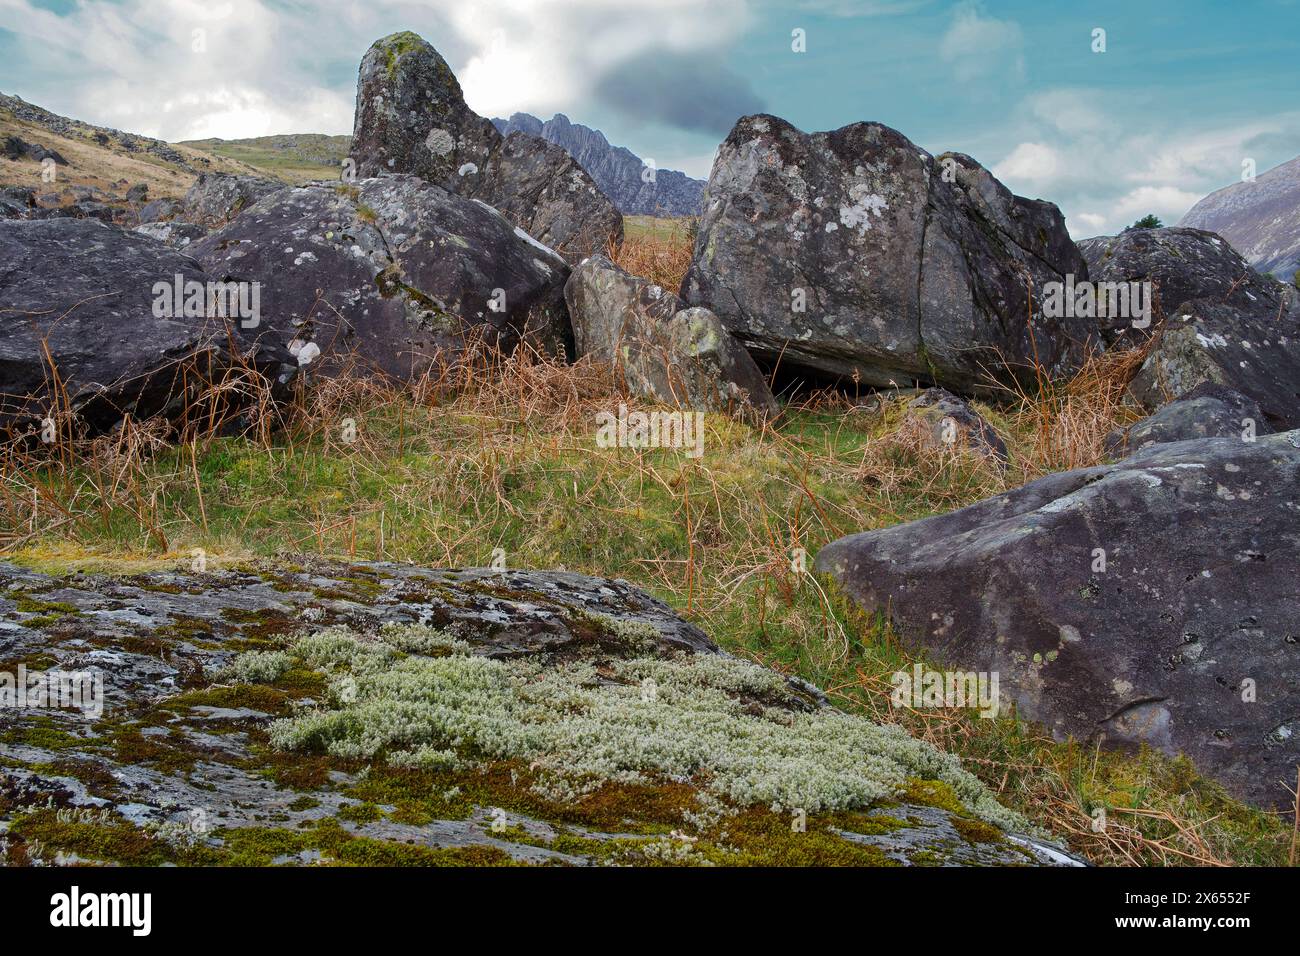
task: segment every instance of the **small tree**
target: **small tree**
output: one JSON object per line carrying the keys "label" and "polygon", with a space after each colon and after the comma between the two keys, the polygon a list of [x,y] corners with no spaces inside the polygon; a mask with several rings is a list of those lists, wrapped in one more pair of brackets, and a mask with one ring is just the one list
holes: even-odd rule
{"label": "small tree", "polygon": [[1163,227],[1163,223],[1158,217],[1153,214],[1148,214],[1134,223],[1132,228],[1147,229]]}

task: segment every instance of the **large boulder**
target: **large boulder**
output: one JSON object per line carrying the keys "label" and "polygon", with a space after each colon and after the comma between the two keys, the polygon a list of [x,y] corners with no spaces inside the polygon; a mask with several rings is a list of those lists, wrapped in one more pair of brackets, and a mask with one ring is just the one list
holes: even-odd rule
{"label": "large boulder", "polygon": [[[1147,409],[1157,409],[1169,399],[1182,395],[1206,382],[1230,387],[1256,401],[1270,427],[1279,430],[1300,427],[1300,312],[1285,310],[1282,300],[1266,301],[1264,309],[1229,304],[1218,297],[1186,301],[1167,319],[1144,362],[1128,388]],[[1258,277],[1263,282],[1273,282],[1265,277]]]}
{"label": "large boulder", "polygon": [[1129,426],[1112,431],[1105,440],[1107,453],[1117,456],[1135,451],[1150,445],[1210,437],[1240,437],[1252,434],[1268,434],[1273,431],[1257,402],[1231,388],[1212,382],[1204,382],[1177,399],[1163,406],[1152,415]]}
{"label": "large boulder", "polygon": [[1069,238],[1057,207],[1014,196],[975,161],[959,153],[933,157],[896,131],[877,123],[857,123],[832,132],[806,134],[772,115],[742,117],[720,148],[706,191],[700,230],[681,296],[689,303],[711,307],[760,362],[881,386],[937,383],[961,392],[979,391],[989,385],[990,374],[1031,380],[1035,361],[1051,376],[1075,368],[1093,331],[1089,320],[1046,318],[1038,304],[1043,286],[1068,274],[1086,277],[1086,266]]}
{"label": "large boulder", "polygon": [[201,173],[184,197],[182,217],[190,222],[208,228],[218,228],[233,220],[242,211],[266,196],[287,188],[285,183],[256,176],[218,173]]}
{"label": "large boulder", "polygon": [[764,377],[745,349],[729,334],[715,315],[704,308],[685,308],[678,296],[647,280],[629,274],[602,256],[587,258],[574,271],[565,288],[578,356],[591,355],[618,366],[630,392],[653,400],[705,411],[730,411],[752,421],[775,416],[780,409]]}
{"label": "large boulder", "polygon": [[575,263],[585,256],[605,252],[609,243],[622,241],[622,216],[568,152],[537,137],[519,133],[504,139],[490,121],[474,113],[466,104],[454,73],[436,50],[415,33],[403,32],[376,41],[364,56],[359,69],[355,122],[351,154],[358,176],[369,177],[382,172],[411,173],[459,195],[479,199],[501,210],[513,223]]}
{"label": "large boulder", "polygon": [[1154,445],[1117,464],[1056,474],[955,512],[840,539],[820,550],[815,568],[830,573],[861,607],[889,615],[907,646],[926,648],[952,667],[1000,674],[1000,689],[1022,717],[1042,722],[1056,734],[1183,753],[1236,794],[1260,804],[1290,805],[1300,753],[1300,622],[1295,608],[1300,557],[1300,430],[1245,441],[1236,436]]}
{"label": "large boulder", "polygon": [[[179,410],[201,378],[211,378],[239,361],[230,346],[277,385],[285,385],[293,372],[289,354],[257,339],[257,330],[233,315],[223,318],[206,305],[201,316],[186,317],[181,308],[158,309],[157,283],[174,290],[176,281],[206,283],[212,280],[198,262],[152,239],[89,219],[0,222],[0,426],[12,429],[37,425],[47,416],[58,419],[60,433],[66,426],[64,416],[70,412],[89,433],[105,430],[129,414],[138,419]],[[187,369],[199,373],[187,382]]]}
{"label": "large boulder", "polygon": [[526,336],[551,353],[563,353],[569,335],[562,291],[570,271],[563,259],[522,233],[492,207],[456,195],[413,176],[384,176],[348,184],[315,183],[279,191],[246,210],[233,223],[187,247],[214,275],[260,282],[266,328],[280,343],[313,342],[328,366],[356,359],[405,380],[484,343],[509,352]]}
{"label": "large boulder", "polygon": [[639,864],[1078,865],[1067,854],[1015,831],[1025,825],[952,757],[892,727],[835,710],[809,685],[721,653],[701,631],[628,583],[562,572],[427,569],[398,564],[337,564],[287,557],[282,561],[227,570],[52,576],[0,563],[0,648],[27,684],[60,674],[60,686],[82,692],[37,709],[7,706],[0,751],[0,816],[9,862],[167,864]]}
{"label": "large boulder", "polygon": [[1149,326],[1136,326],[1128,316],[1097,320],[1108,343],[1143,341],[1158,327],[1158,318],[1172,316],[1183,304],[1193,299],[1214,299],[1245,311],[1276,315],[1287,294],[1278,281],[1254,271],[1228,242],[1214,233],[1192,228],[1171,227],[1163,228],[1131,228],[1114,237],[1098,237],[1081,241],[1078,246],[1088,264],[1088,276],[1094,284],[1150,282],[1152,301],[1152,320]]}

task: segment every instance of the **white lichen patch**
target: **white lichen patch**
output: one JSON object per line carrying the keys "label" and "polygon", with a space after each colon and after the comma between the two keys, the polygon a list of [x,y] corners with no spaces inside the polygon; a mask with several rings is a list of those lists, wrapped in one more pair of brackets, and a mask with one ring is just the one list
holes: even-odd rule
{"label": "white lichen patch", "polygon": [[[666,780],[696,783],[712,799],[738,806],[793,806],[810,811],[862,808],[898,796],[911,777],[947,782],[976,816],[1007,829],[1023,829],[1026,822],[1002,806],[954,757],[908,735],[899,726],[885,726],[827,707],[807,711],[774,706],[753,707],[753,700],[787,701],[791,692],[780,674],[747,662],[719,655],[633,656],[596,665],[585,661],[546,665],[529,658],[501,660],[473,656],[465,644],[433,628],[388,625],[372,637],[335,627],[298,640],[285,652],[298,663],[329,675],[329,703],[272,724],[271,741],[278,749],[319,749],[337,756],[443,768],[494,760],[524,760],[541,774],[534,787],[552,799],[592,792],[607,782],[635,784]],[[259,677],[276,671],[282,659],[239,658],[230,673]]]}
{"label": "white lichen patch", "polygon": [[455,144],[454,137],[446,130],[439,128],[433,128],[425,138],[425,144],[432,153],[439,156],[443,156],[451,152]]}
{"label": "white lichen patch", "polygon": [[856,184],[849,189],[850,204],[839,206],[840,223],[847,228],[858,230],[859,236],[864,236],[872,227],[872,216],[880,217],[888,206],[884,197],[871,191],[866,184]]}

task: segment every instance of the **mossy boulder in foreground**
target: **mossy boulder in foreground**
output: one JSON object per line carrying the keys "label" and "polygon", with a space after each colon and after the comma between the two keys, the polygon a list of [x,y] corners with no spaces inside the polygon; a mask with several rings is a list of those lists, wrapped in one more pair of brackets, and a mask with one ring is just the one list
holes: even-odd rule
{"label": "mossy boulder in foreground", "polygon": [[56,578],[0,563],[0,672],[88,672],[102,679],[102,713],[31,707],[0,710],[0,836],[8,862],[447,865],[534,863],[900,865],[1074,863],[1068,856],[1019,832],[1027,827],[952,758],[903,732],[834,710],[812,686],[721,653],[703,633],[627,583],[559,572],[436,571],[394,564],[330,564],[296,561],[235,571]]}

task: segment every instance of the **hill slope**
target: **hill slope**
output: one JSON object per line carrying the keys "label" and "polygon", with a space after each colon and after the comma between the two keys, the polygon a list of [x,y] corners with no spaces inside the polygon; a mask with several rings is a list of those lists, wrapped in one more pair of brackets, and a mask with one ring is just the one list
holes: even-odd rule
{"label": "hill slope", "polygon": [[351,142],[351,135],[301,134],[284,134],[236,140],[211,139],[184,141],[181,145],[231,160],[242,162],[261,170],[265,174],[295,184],[305,181],[326,178],[337,178],[342,161],[348,154]]}
{"label": "hill slope", "polygon": [[1226,238],[1259,272],[1272,273],[1289,282],[1300,267],[1300,156],[1258,176],[1254,182],[1240,182],[1221,189],[1202,199],[1183,217],[1179,224],[1215,232]]}

